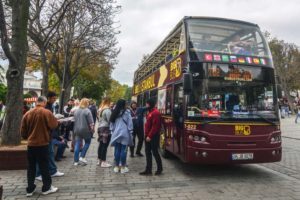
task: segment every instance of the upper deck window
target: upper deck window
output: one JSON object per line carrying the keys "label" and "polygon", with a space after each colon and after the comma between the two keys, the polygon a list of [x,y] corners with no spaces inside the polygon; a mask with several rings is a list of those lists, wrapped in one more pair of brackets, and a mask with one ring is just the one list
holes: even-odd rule
{"label": "upper deck window", "polygon": [[189,39],[189,49],[191,53],[192,60],[199,60],[198,52],[205,52],[205,51],[230,54],[244,55],[266,57],[270,57],[270,53],[268,47],[264,38],[258,27],[254,25],[238,22],[221,20],[205,19],[189,19],[187,23]]}

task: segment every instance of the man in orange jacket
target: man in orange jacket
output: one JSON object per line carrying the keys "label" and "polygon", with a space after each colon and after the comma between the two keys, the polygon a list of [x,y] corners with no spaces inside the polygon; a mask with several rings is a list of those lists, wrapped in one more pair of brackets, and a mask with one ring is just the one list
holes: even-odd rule
{"label": "man in orange jacket", "polygon": [[50,130],[56,128],[58,125],[58,121],[51,112],[45,108],[47,100],[44,96],[38,97],[36,107],[25,114],[22,120],[21,127],[21,134],[23,138],[28,140],[28,144],[27,152],[28,162],[27,177],[28,187],[26,188],[27,192],[26,196],[28,197],[33,195],[37,186],[34,183],[36,171],[36,162],[39,165],[42,177],[43,184],[42,191],[44,195],[56,192],[59,189],[53,186],[52,187],[52,182],[48,167],[49,158],[48,147],[49,143],[51,140],[50,134]]}
{"label": "man in orange jacket", "polygon": [[141,172],[140,175],[152,175],[152,155],[153,155],[156,161],[157,165],[157,170],[155,174],[156,175],[161,175],[163,170],[161,158],[158,151],[160,135],[161,123],[161,115],[157,109],[155,107],[156,103],[154,99],[150,99],[146,101],[146,106],[148,109],[148,114],[146,118],[145,131],[145,148],[146,160],[147,162],[145,171]]}

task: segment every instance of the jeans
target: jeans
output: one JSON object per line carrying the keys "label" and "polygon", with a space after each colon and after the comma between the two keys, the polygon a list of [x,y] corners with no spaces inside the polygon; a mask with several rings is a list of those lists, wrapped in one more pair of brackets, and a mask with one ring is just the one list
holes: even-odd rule
{"label": "jeans", "polygon": [[60,141],[56,139],[53,139],[53,145],[56,145],[57,147],[57,154],[55,156],[56,159],[58,159],[62,158],[64,152],[67,146],[63,141]]}
{"label": "jeans", "polygon": [[154,135],[150,142],[145,141],[145,151],[147,164],[146,165],[146,171],[148,172],[152,172],[152,155],[153,155],[156,161],[157,167],[157,171],[161,172],[163,170],[162,167],[162,163],[161,158],[158,151],[159,144],[159,140],[160,134],[158,133]]}
{"label": "jeans", "polygon": [[124,166],[126,165],[127,149],[127,145],[123,145],[120,143],[116,143],[115,146],[115,150],[114,154],[115,160],[115,166]]}
{"label": "jeans", "polygon": [[28,193],[32,193],[34,190],[36,186],[34,183],[35,179],[37,162],[40,167],[40,170],[42,178],[43,185],[42,188],[42,192],[44,192],[50,189],[52,182],[48,167],[49,161],[49,156],[48,145],[45,146],[31,147],[28,146],[27,155],[28,160],[27,177],[28,187],[26,188],[27,192]]}
{"label": "jeans", "polygon": [[107,139],[107,142],[105,143],[102,142],[104,141],[100,141],[98,149],[98,159],[102,161],[106,161],[107,151],[110,141],[111,137],[110,133]]}
{"label": "jeans", "polygon": [[[57,171],[57,167],[55,163],[54,152],[53,146],[53,142],[52,139],[48,146],[48,154],[49,158],[48,167],[50,175],[52,175],[56,173]],[[38,164],[37,165],[36,176],[40,176],[41,174]]]}
{"label": "jeans", "polygon": [[79,162],[79,155],[80,153],[80,157],[85,157],[88,150],[91,142],[91,138],[84,139],[85,143],[81,151],[81,154],[80,151],[80,147],[82,139],[78,138],[75,141],[74,157],[74,162]]}
{"label": "jeans", "polygon": [[138,127],[134,129],[133,136],[133,140],[134,146],[132,146],[130,147],[130,151],[131,155],[134,155],[134,150],[136,143],[136,135],[138,139],[138,142],[136,150],[136,154],[137,154],[141,153],[142,145],[143,147],[144,136],[143,127]]}

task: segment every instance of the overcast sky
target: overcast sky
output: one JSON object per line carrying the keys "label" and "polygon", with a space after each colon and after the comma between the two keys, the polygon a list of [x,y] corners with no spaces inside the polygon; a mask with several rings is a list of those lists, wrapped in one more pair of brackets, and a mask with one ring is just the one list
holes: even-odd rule
{"label": "overcast sky", "polygon": [[121,51],[118,58],[119,62],[115,67],[113,74],[113,78],[124,84],[132,85],[134,71],[136,70],[139,62],[144,54],[150,54],[184,16],[211,16],[243,20],[258,24],[262,31],[269,31],[272,35],[289,42],[294,43],[300,46],[300,0],[219,0],[118,0],[118,4],[122,6],[122,11],[117,18],[120,24],[120,35],[118,35],[119,44]]}

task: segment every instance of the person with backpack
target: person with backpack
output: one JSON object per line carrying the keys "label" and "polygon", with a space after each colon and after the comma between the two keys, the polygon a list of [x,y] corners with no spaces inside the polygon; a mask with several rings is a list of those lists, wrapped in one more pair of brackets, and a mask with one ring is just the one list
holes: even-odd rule
{"label": "person with backpack", "polygon": [[129,170],[127,166],[126,167],[127,154],[128,146],[132,146],[133,144],[132,138],[133,126],[132,119],[130,111],[126,108],[126,101],[123,99],[119,99],[121,100],[118,100],[115,107],[112,112],[110,120],[110,130],[112,131],[111,142],[111,146],[114,146],[115,150],[114,155],[115,163],[114,172],[116,173],[120,172],[123,174],[129,172]]}
{"label": "person with backpack", "polygon": [[109,128],[110,122],[111,113],[110,104],[111,103],[110,98],[106,97],[102,100],[102,101],[98,111],[98,131],[97,129],[98,135],[98,140],[99,144],[98,149],[98,160],[99,158],[97,165],[101,165],[99,166],[103,168],[111,167],[111,163],[110,165],[106,160],[107,151],[109,143],[110,143],[111,135]]}

